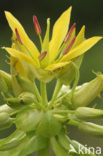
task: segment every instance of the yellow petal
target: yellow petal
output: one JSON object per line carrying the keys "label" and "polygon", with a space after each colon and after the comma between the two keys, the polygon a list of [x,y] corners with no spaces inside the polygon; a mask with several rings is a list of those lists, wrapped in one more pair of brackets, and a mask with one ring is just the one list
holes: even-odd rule
{"label": "yellow petal", "polygon": [[24,69],[23,65],[20,60],[15,59],[17,58],[11,57],[10,62],[10,63],[13,67],[15,64],[15,67],[18,73],[22,76],[26,78],[27,78],[27,75]]}
{"label": "yellow petal", "polygon": [[60,63],[52,64],[45,68],[45,70],[53,71],[61,68],[65,66],[71,62],[64,62]]}
{"label": "yellow petal", "polygon": [[91,48],[93,46],[101,39],[103,38],[103,37],[93,37],[84,41],[79,45],[75,48],[71,50],[68,54],[64,55],[60,61],[61,62],[68,61],[76,57],[81,55]]}
{"label": "yellow petal", "polygon": [[17,19],[9,12],[7,11],[5,11],[5,15],[9,24],[9,25],[11,28],[14,34],[15,34],[15,28],[17,28],[21,38],[24,44],[28,49],[34,59],[35,59],[39,56],[39,52],[37,48],[34,43],[30,40],[24,29]]}
{"label": "yellow petal", "polygon": [[50,26],[50,20],[48,17],[47,22],[47,27],[46,32],[42,46],[42,52],[47,51],[47,53],[45,57],[41,62],[41,67],[45,68],[48,64],[49,58],[49,40]]}
{"label": "yellow petal", "polygon": [[20,60],[24,60],[24,61],[29,63],[33,65],[34,67],[38,67],[38,66],[34,60],[30,57],[19,51],[12,48],[8,48],[4,47],[2,48],[4,49],[12,56],[19,59]]}
{"label": "yellow petal", "polygon": [[80,44],[85,40],[85,26],[83,26],[77,36],[74,44],[72,48],[72,49],[79,45]]}
{"label": "yellow petal", "polygon": [[71,12],[71,8],[72,10],[71,6],[69,9],[64,12],[56,22],[54,25],[53,30],[52,38],[50,42],[49,49],[49,55],[50,57],[49,56],[50,60],[48,61],[52,62],[58,55],[58,50],[60,47],[67,33],[70,20]]}

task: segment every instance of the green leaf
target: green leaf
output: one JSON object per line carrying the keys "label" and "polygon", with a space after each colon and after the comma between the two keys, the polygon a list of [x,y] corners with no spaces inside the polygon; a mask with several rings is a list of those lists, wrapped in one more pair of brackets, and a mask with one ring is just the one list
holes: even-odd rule
{"label": "green leaf", "polygon": [[61,125],[59,121],[54,117],[50,111],[49,111],[46,113],[45,114],[42,119],[38,127],[37,126],[37,130],[36,133],[40,135],[45,137],[49,137],[57,135],[60,131],[61,129]]}
{"label": "green leaf", "polygon": [[0,150],[6,150],[11,149],[19,145],[25,137],[26,136],[24,132],[17,130],[15,132],[8,137],[0,140]]}
{"label": "green leaf", "polygon": [[31,131],[35,129],[39,123],[43,115],[43,112],[42,112],[28,108],[29,109],[25,109],[18,113],[18,115],[16,117],[16,122],[15,122],[18,129],[22,130],[26,132]]}
{"label": "green leaf", "polygon": [[48,143],[48,139],[45,138],[40,136],[31,136],[33,137],[29,138],[28,142],[26,144],[23,149],[18,156],[25,156],[32,153],[43,149],[47,147]]}

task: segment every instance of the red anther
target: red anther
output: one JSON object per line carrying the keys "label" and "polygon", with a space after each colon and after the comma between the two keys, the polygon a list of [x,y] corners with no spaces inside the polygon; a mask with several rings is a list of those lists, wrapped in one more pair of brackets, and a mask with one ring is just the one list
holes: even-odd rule
{"label": "red anther", "polygon": [[23,43],[20,36],[18,31],[16,27],[15,30],[15,31],[17,39],[21,45],[22,43],[23,45]]}
{"label": "red anther", "polygon": [[63,55],[67,54],[73,45],[75,41],[76,37],[74,37],[66,49],[63,54],[65,54]]}
{"label": "red anther", "polygon": [[36,16],[33,16],[33,21],[35,30],[37,35],[40,35],[42,33],[40,25]]}
{"label": "red anther", "polygon": [[74,23],[70,29],[64,41],[66,44],[68,42],[71,36],[74,29],[76,25],[76,23]]}
{"label": "red anther", "polygon": [[42,61],[46,55],[47,53],[47,51],[45,51],[41,53],[38,57],[39,60]]}

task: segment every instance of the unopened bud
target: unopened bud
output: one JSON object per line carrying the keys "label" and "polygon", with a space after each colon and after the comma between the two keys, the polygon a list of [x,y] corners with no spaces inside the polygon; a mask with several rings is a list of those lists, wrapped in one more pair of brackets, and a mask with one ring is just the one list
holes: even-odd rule
{"label": "unopened bud", "polygon": [[35,98],[35,97],[32,93],[24,92],[22,93],[16,98],[7,98],[6,101],[7,99],[7,104],[12,108],[16,108],[25,107],[26,105],[30,105],[34,102]]}
{"label": "unopened bud", "polygon": [[76,117],[83,120],[86,120],[98,118],[102,116],[103,116],[103,110],[93,108],[85,107],[80,107],[76,109],[75,112]]}
{"label": "unopened bud", "polygon": [[78,124],[78,128],[82,131],[91,135],[96,136],[103,136],[103,126],[97,125],[93,123],[87,122],[81,122]]}
{"label": "unopened bud", "polygon": [[73,96],[73,100],[72,100],[74,108],[75,107],[86,106],[92,102],[99,94],[103,89],[103,75],[98,75],[96,78],[89,82],[84,84],[81,86],[79,87],[81,88],[77,88]]}
{"label": "unopened bud", "polygon": [[24,92],[20,94],[18,98],[20,99],[20,103],[24,104],[25,105],[32,104],[34,102],[35,98],[34,94],[28,92]]}
{"label": "unopened bud", "polygon": [[8,104],[3,104],[5,105],[0,106],[0,113],[4,112],[9,114],[13,112],[14,110],[7,105]]}
{"label": "unopened bud", "polygon": [[8,113],[4,112],[3,112],[1,113],[0,114],[0,129],[3,129],[7,128],[11,126],[11,119]]}

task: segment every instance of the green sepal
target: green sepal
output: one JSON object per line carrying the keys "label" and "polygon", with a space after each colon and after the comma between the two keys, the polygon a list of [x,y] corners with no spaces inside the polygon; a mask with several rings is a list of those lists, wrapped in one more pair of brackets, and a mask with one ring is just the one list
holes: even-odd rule
{"label": "green sepal", "polygon": [[37,152],[38,151],[46,148],[48,144],[48,139],[45,138],[40,136],[33,136],[29,138],[28,137],[28,141],[22,150],[19,154],[18,156],[25,156],[30,154],[34,152]]}
{"label": "green sepal", "polygon": [[12,92],[12,82],[11,75],[1,70],[0,71],[0,77],[2,77],[6,83],[8,88],[9,92]]}
{"label": "green sepal", "polygon": [[[59,78],[62,83],[63,84],[68,86],[73,80],[75,77],[75,68],[71,62],[69,65],[68,65],[64,68],[59,71],[61,72],[59,72],[57,77]],[[73,62],[78,68],[79,69],[82,62],[83,56],[84,55],[82,55],[78,57],[73,60]]]}
{"label": "green sepal", "polygon": [[26,132],[31,131],[36,129],[38,125],[42,118],[43,114],[43,112],[36,110],[34,110],[28,107],[29,108],[26,108],[21,111],[17,114],[15,123],[17,128],[21,130]]}
{"label": "green sepal", "polygon": [[15,64],[17,60],[15,58],[11,58],[11,74],[12,82],[13,94],[14,92],[15,96],[17,96],[21,93],[23,92],[23,91],[17,80],[16,76],[17,74],[17,72],[15,68]]}
{"label": "green sepal", "polygon": [[51,137],[56,135],[60,132],[61,128],[61,123],[54,117],[50,111],[49,111],[47,112],[46,112],[42,118],[42,120],[40,122],[38,128],[37,126],[36,134],[40,135],[44,137]]}
{"label": "green sepal", "polygon": [[16,75],[16,78],[21,87],[24,92],[30,92],[35,93],[35,90],[33,86],[34,86],[34,82],[30,81],[30,80],[19,75]]}
{"label": "green sepal", "polygon": [[5,80],[2,76],[0,72],[0,92],[7,93],[8,93],[8,88],[7,84]]}

